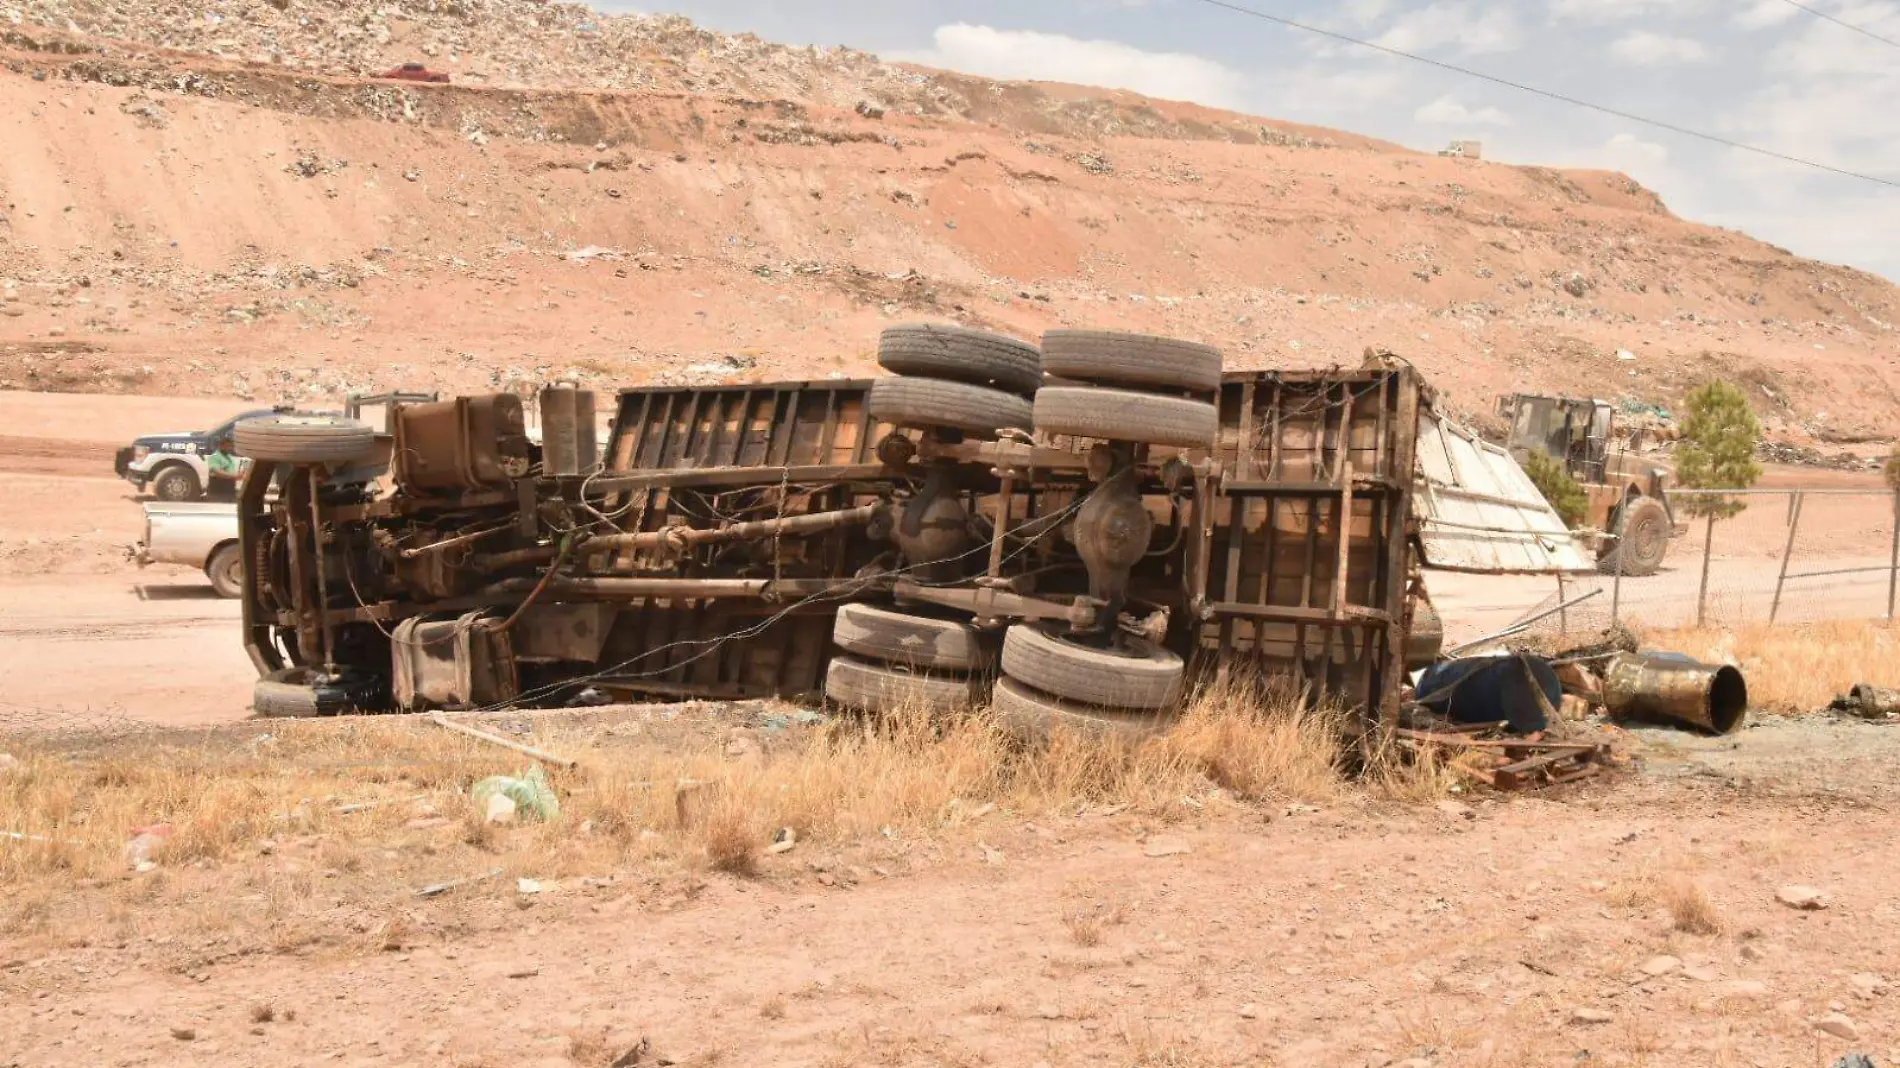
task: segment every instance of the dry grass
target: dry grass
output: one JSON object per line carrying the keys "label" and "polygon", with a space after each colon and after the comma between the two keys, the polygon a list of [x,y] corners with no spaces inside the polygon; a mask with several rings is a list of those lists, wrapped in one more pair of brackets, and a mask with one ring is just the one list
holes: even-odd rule
{"label": "dry grass", "polygon": [[1711,662],[1735,661],[1745,675],[1752,708],[1782,712],[1810,712],[1821,708],[1859,682],[1889,687],[1900,686],[1900,627],[1881,621],[1836,621],[1774,626],[1759,624],[1732,629],[1692,629],[1646,632],[1644,642]]}
{"label": "dry grass", "polygon": [[[469,800],[468,789],[486,775],[519,773],[524,759],[407,718],[277,723],[211,732],[165,734],[115,746],[10,744],[21,762],[0,780],[0,829],[31,837],[0,840],[0,936],[46,934],[63,923],[130,937],[154,923],[154,910],[189,908],[207,931],[249,917],[279,951],[325,941],[353,952],[393,951],[428,935],[429,914],[391,910],[391,890],[500,870],[488,887],[509,887],[517,875],[544,880],[611,874],[654,862],[753,875],[768,868],[763,849],[779,828],[791,827],[799,843],[849,843],[876,838],[975,833],[991,810],[1042,819],[1108,803],[1161,822],[1193,815],[1182,799],[1338,801],[1358,793],[1405,800],[1441,796],[1451,775],[1396,751],[1374,751],[1365,763],[1343,741],[1339,714],[1305,709],[1257,685],[1229,682],[1202,689],[1171,731],[1135,746],[1060,736],[1045,748],[1022,749],[980,714],[948,723],[913,714],[757,735],[760,752],[740,761],[724,755],[732,722],[715,714],[649,720],[633,729],[562,715],[535,719],[537,745],[576,756],[582,767],[550,775],[564,811],[550,824],[491,825]],[[169,825],[152,873],[130,879],[124,845],[134,828]],[[375,901],[370,917],[345,932],[326,931],[323,917],[347,887]],[[684,800],[675,786],[684,779],[715,787]],[[1078,922],[1073,937],[1084,942],[1095,919]],[[1339,769],[1364,764],[1356,787]],[[69,894],[76,881],[93,885],[92,894]]]}
{"label": "dry grass", "polygon": [[1662,889],[1662,900],[1670,915],[1673,928],[1684,933],[1696,935],[1711,935],[1719,933],[1723,928],[1723,918],[1718,908],[1703,888],[1699,884],[1682,877],[1667,883]]}

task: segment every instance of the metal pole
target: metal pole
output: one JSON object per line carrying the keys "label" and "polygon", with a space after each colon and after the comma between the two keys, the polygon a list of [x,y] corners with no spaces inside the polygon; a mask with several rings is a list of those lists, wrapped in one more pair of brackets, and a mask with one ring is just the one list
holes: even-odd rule
{"label": "metal pole", "polygon": [[1556,574],[1559,608],[1560,634],[1567,636],[1568,632],[1568,616],[1566,602],[1567,597],[1565,587],[1564,573],[1560,569]]}
{"label": "metal pole", "polygon": [[1712,544],[1715,516],[1712,510],[1707,516],[1705,531],[1705,540],[1697,603],[1696,624],[1699,629],[1705,622],[1706,596],[1708,587],[1710,563],[1712,555]]}
{"label": "metal pole", "polygon": [[1771,606],[1770,621],[1771,625],[1776,622],[1780,602],[1802,510],[1803,497],[1801,491],[1796,491],[1793,498],[1788,524],[1788,536],[1780,566],[1776,589]]}
{"label": "metal pole", "polygon": [[1896,587],[1900,580],[1900,487],[1896,487],[1894,495],[1894,508],[1892,542],[1890,557],[1890,566],[1888,608],[1888,617],[1890,621],[1895,618],[1896,604]]}
{"label": "metal pole", "polygon": [[334,651],[335,643],[332,621],[328,611],[328,597],[325,541],[319,499],[323,477],[320,471],[313,467],[308,480],[312,526],[312,539],[315,575],[317,585],[316,608],[318,627],[322,640],[322,659],[326,677],[335,677]]}
{"label": "metal pole", "polygon": [[1536,623],[1557,613],[1562,609],[1578,605],[1600,594],[1601,589],[1594,589],[1580,595],[1566,604],[1551,608],[1525,618],[1504,629],[1462,644],[1441,654],[1441,658],[1449,658],[1504,638],[1513,636],[1526,630]]}
{"label": "metal pole", "polygon": [[1616,553],[1617,566],[1613,578],[1611,617],[1611,623],[1612,629],[1620,624],[1620,591],[1625,569],[1624,555],[1620,551]]}

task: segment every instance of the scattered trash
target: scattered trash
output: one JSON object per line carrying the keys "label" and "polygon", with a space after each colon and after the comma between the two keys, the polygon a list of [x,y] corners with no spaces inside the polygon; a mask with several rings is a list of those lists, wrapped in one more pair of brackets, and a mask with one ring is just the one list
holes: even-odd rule
{"label": "scattered trash", "polygon": [[559,800],[547,782],[544,771],[537,765],[516,776],[492,776],[475,784],[470,793],[477,803],[484,806],[492,822],[507,822],[496,819],[497,811],[496,798],[511,802],[510,810],[512,815],[525,815],[536,820],[544,821],[558,817],[560,813]]}
{"label": "scattered trash", "polygon": [[780,829],[776,834],[773,841],[766,851],[772,854],[782,854],[790,851],[796,845],[797,839],[795,830],[788,826]]}
{"label": "scattered trash", "polygon": [[1525,739],[1476,737],[1485,730],[1505,727],[1501,722],[1463,733],[1399,728],[1393,733],[1400,741],[1415,746],[1430,746],[1450,751],[1450,763],[1465,773],[1487,781],[1497,790],[1516,790],[1569,783],[1598,773],[1609,757],[1608,745],[1586,742],[1533,741]]}
{"label": "scattered trash", "polygon": [[824,714],[810,710],[799,710],[790,714],[770,713],[762,716],[760,722],[761,729],[776,732],[785,730],[794,725],[805,726],[821,726],[829,721]]}
{"label": "scattered trash", "polygon": [[1747,687],[1741,672],[1732,666],[1705,664],[1675,653],[1630,654],[1621,652],[1605,663],[1603,691],[1606,710],[1620,718],[1660,721],[1694,728],[1715,734],[1729,734],[1743,725],[1748,707]]}
{"label": "scattered trash", "polygon": [[521,895],[536,895],[542,893],[544,889],[543,884],[536,880],[524,877],[517,877],[517,893]]}
{"label": "scattered trash", "polygon": [[499,877],[504,872],[500,867],[483,873],[425,886],[415,891],[414,896],[425,898],[434,897],[465,886]]}
{"label": "scattered trash", "polygon": [[158,866],[157,862],[175,829],[168,822],[134,829],[125,847],[124,853],[127,866],[138,873],[149,872]]}
{"label": "scattered trash", "polygon": [[1849,693],[1834,700],[1830,707],[1835,710],[1842,711],[1870,720],[1885,720],[1900,717],[1900,690],[1875,686],[1865,683],[1854,685]]}
{"label": "scattered trash", "polygon": [[1635,353],[1625,349],[1618,349],[1616,352],[1616,358],[1620,361],[1632,361],[1636,359]]}
{"label": "scattered trash", "polygon": [[1828,908],[1828,902],[1825,894],[1817,888],[1799,885],[1788,885],[1780,888],[1777,892],[1777,900],[1788,907],[1803,911],[1819,911]]}
{"label": "scattered trash", "polygon": [[1425,669],[1416,688],[1416,703],[1459,724],[1505,722],[1514,733],[1527,734],[1547,730],[1564,693],[1557,674],[1546,659],[1523,653],[1500,656],[1474,657],[1444,661]]}
{"label": "scattered trash", "polygon": [[1869,1055],[1857,1053],[1844,1056],[1834,1063],[1830,1068],[1877,1068],[1874,1062]]}

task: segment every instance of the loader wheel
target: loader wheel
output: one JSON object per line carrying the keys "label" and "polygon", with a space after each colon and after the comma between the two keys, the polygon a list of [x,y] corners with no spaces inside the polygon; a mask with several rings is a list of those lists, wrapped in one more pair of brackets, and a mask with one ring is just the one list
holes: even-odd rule
{"label": "loader wheel", "polygon": [[899,325],[885,329],[880,336],[878,363],[895,374],[957,381],[1026,395],[1035,393],[1042,380],[1040,353],[1034,345],[1009,337],[959,327],[936,324]]}
{"label": "loader wheel", "polygon": [[901,376],[875,380],[870,387],[868,403],[872,417],[904,427],[946,427],[991,437],[1003,429],[1029,430],[1033,423],[1033,411],[1029,401],[1020,396],[987,387],[929,378]]}
{"label": "loader wheel", "polygon": [[1218,433],[1219,414],[1213,404],[1183,398],[1105,388],[1045,386],[1036,393],[1034,412],[1035,429],[1051,436],[1062,435],[1191,448],[1206,448],[1213,444]]}
{"label": "loader wheel", "polygon": [[1039,692],[1013,679],[1005,677],[998,680],[992,693],[991,708],[999,726],[1009,735],[1027,744],[1044,744],[1056,733],[1065,731],[1092,738],[1119,738],[1137,742],[1161,730],[1171,718],[1168,714],[1154,711],[1101,708],[1062,700]]}
{"label": "loader wheel", "polygon": [[1104,649],[1083,645],[1034,624],[1016,624],[1006,631],[1001,660],[1004,674],[1032,688],[1067,701],[1107,708],[1150,710],[1166,707],[1180,695],[1185,663],[1171,651],[1134,637],[1122,637],[1119,647]]}
{"label": "loader wheel", "polygon": [[191,469],[179,463],[163,469],[153,481],[153,495],[158,500],[172,502],[182,502],[194,500],[200,496],[201,490],[198,478]]}
{"label": "loader wheel", "polygon": [[901,669],[838,655],[829,662],[825,683],[826,698],[841,704],[878,715],[913,710],[933,715],[969,708],[977,699],[977,683],[974,679],[943,675],[915,674]]}
{"label": "loader wheel", "polygon": [[239,455],[257,460],[298,464],[339,464],[366,458],[374,449],[374,432],[366,424],[341,417],[320,415],[278,415],[239,422],[233,432],[235,450]]}
{"label": "loader wheel", "polygon": [[914,670],[968,672],[986,668],[992,657],[980,640],[980,632],[969,622],[917,615],[854,602],[841,607],[835,619],[833,640],[841,649],[858,656]]}
{"label": "loader wheel", "polygon": [[1081,330],[1051,330],[1042,337],[1042,369],[1049,375],[1093,383],[1206,392],[1219,388],[1223,360],[1219,349],[1195,342],[1137,334]]}
{"label": "loader wheel", "polygon": [[239,543],[233,542],[221,546],[211,555],[205,570],[215,592],[222,598],[235,598],[241,596],[243,588],[243,555]]}
{"label": "loader wheel", "polygon": [[1608,574],[1618,574],[1637,577],[1653,575],[1659,570],[1665,556],[1672,529],[1667,512],[1661,502],[1652,497],[1640,496],[1628,500],[1621,506],[1616,524],[1617,537],[1599,559],[1599,571]]}

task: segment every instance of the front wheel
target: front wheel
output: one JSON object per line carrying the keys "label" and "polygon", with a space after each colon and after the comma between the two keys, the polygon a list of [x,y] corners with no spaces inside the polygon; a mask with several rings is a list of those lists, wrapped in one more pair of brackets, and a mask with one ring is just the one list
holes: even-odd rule
{"label": "front wheel", "polygon": [[1599,569],[1602,573],[1638,577],[1653,575],[1660,570],[1673,529],[1667,511],[1659,500],[1651,497],[1639,496],[1625,501],[1616,522],[1616,537],[1610,548],[1599,558]]}
{"label": "front wheel", "polygon": [[201,493],[197,476],[188,468],[175,465],[166,468],[159,473],[152,483],[153,495],[160,500],[170,502],[183,502],[196,499]]}

